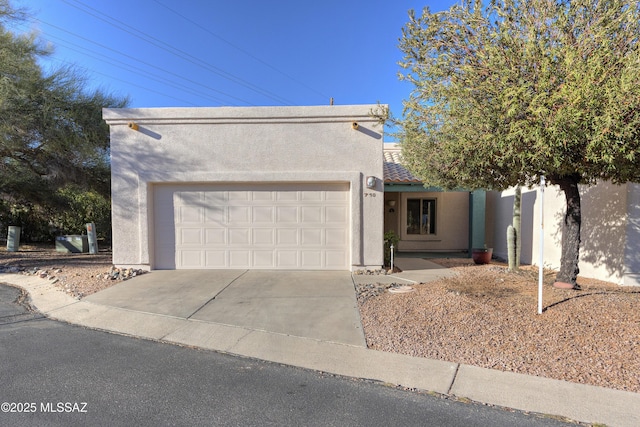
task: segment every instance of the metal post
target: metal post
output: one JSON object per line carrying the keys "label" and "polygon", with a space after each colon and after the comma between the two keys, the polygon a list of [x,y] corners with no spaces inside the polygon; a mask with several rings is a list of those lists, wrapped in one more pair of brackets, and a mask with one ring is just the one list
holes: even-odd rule
{"label": "metal post", "polygon": [[540,178],[540,238],[539,261],[538,294],[538,314],[542,314],[543,306],[542,308],[543,302],[542,303],[543,282],[544,256],[544,196],[545,178],[543,174]]}
{"label": "metal post", "polygon": [[86,225],[89,250],[90,255],[91,254],[98,254],[98,250],[97,235],[95,228],[95,224],[93,223],[87,223]]}
{"label": "metal post", "polygon": [[394,271],[394,246],[392,243],[390,246],[390,265],[391,269],[390,270],[392,274]]}
{"label": "metal post", "polygon": [[18,226],[8,226],[7,245],[7,252],[17,252],[19,249],[21,228]]}

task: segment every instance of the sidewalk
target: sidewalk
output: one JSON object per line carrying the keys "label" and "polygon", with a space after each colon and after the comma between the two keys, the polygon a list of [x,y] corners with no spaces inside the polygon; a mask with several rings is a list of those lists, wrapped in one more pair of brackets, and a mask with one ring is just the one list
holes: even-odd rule
{"label": "sidewalk", "polygon": [[[41,312],[51,318],[87,327],[165,342],[192,346],[351,377],[370,379],[384,383],[466,398],[479,402],[533,412],[565,417],[580,422],[604,424],[610,426],[640,426],[640,394],[470,366],[371,350],[361,345],[353,345],[312,338],[302,338],[286,334],[206,321],[108,306],[72,298],[45,280],[36,277],[13,274],[0,274],[0,282],[9,283],[23,288],[29,292],[33,305]],[[354,282],[364,283],[368,280],[411,283],[449,274],[447,270],[427,261],[403,259],[403,273],[391,276],[353,276]]]}

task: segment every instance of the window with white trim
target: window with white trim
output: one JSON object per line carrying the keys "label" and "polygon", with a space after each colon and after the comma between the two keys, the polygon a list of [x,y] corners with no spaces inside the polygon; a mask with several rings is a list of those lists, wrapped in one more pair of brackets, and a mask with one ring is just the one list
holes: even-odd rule
{"label": "window with white trim", "polygon": [[406,233],[412,235],[436,235],[436,225],[437,221],[436,214],[436,199],[432,198],[409,198],[406,202],[407,214]]}

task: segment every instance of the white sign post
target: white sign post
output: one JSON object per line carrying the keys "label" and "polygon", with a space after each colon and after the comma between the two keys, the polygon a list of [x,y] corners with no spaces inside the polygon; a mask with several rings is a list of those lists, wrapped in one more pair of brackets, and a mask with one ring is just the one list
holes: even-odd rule
{"label": "white sign post", "polygon": [[542,303],[543,295],[542,296],[543,289],[543,280],[544,258],[544,196],[545,178],[543,174],[540,178],[540,223],[539,260],[538,300],[538,314],[542,314],[543,308],[543,301]]}

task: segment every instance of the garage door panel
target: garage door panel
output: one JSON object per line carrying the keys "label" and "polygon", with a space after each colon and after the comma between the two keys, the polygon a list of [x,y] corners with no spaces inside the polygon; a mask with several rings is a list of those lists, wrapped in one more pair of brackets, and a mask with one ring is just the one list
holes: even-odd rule
{"label": "garage door panel", "polygon": [[257,223],[274,223],[274,207],[268,206],[259,206],[257,207],[253,207],[252,216],[252,223],[256,224]]}
{"label": "garage door panel", "polygon": [[348,200],[348,192],[344,191],[327,191],[323,194],[325,195],[325,199],[326,201],[347,202]]}
{"label": "garage door panel", "polygon": [[227,245],[227,230],[224,228],[207,228],[205,231],[205,244],[210,245]]}
{"label": "garage door panel", "polygon": [[251,268],[251,250],[229,250],[229,268]]}
{"label": "garage door panel", "polygon": [[225,268],[228,266],[227,257],[227,250],[206,250],[205,253],[205,263],[204,268]]}
{"label": "garage door panel", "polygon": [[260,268],[273,268],[274,264],[274,250],[254,250],[253,253],[253,267]]}
{"label": "garage door panel", "polygon": [[202,222],[203,218],[203,213],[204,209],[199,207],[185,206],[179,206],[179,211],[178,220],[182,223],[198,223]]}
{"label": "garage door panel", "polygon": [[343,224],[347,222],[348,216],[348,211],[346,207],[332,206],[325,208],[325,223],[332,223]]}
{"label": "garage door panel", "polygon": [[276,232],[277,239],[276,244],[280,246],[296,246],[299,244],[298,233],[299,235],[298,229],[277,229]]}
{"label": "garage door panel", "polygon": [[298,223],[298,211],[299,211],[298,207],[284,206],[277,206],[276,209],[276,220],[277,224],[294,224]]}
{"label": "garage door panel", "polygon": [[301,244],[304,246],[319,246],[323,244],[322,239],[323,229],[313,229],[309,228],[301,230],[301,237],[302,235]]}
{"label": "garage door panel", "polygon": [[197,206],[203,206],[203,193],[198,191],[185,191],[176,195],[176,205]]}
{"label": "garage door panel", "polygon": [[228,200],[228,193],[224,191],[204,191],[204,197],[203,201],[205,206],[209,206],[222,205],[226,204]]}
{"label": "garage door panel", "polygon": [[226,223],[226,208],[222,206],[207,206],[205,209],[205,222],[210,223],[218,224],[222,225]]}
{"label": "garage door panel", "polygon": [[274,200],[275,196],[273,192],[271,191],[256,191],[252,192],[252,200],[262,202],[266,201],[270,202]]}
{"label": "garage door panel", "polygon": [[252,243],[255,245],[266,245],[273,246],[275,242],[274,235],[276,230],[270,229],[252,229]]}
{"label": "garage door panel", "polygon": [[228,224],[250,224],[251,220],[251,208],[247,206],[230,206],[228,209]]}
{"label": "garage door panel", "polygon": [[348,269],[350,236],[349,193],[347,184],[226,184],[216,185],[195,184],[191,185],[161,185],[154,192],[154,228],[155,268],[221,268]]}
{"label": "garage door panel", "polygon": [[276,200],[284,202],[288,201],[293,202],[297,202],[299,193],[298,191],[277,191],[275,192]]}
{"label": "garage door panel", "polygon": [[229,230],[229,245],[250,245],[250,229],[244,228],[234,228]]}
{"label": "garage door panel", "polygon": [[276,263],[275,267],[278,268],[289,269],[293,269],[298,268],[299,264],[299,252],[296,250],[276,250]]}
{"label": "garage door panel", "polygon": [[307,269],[317,269],[322,268],[322,251],[318,250],[300,250],[301,256],[301,267]]}
{"label": "garage door panel", "polygon": [[202,262],[201,255],[202,257],[202,252],[199,250],[190,250],[184,249],[180,251],[180,256],[179,261],[181,266],[188,268],[201,268]]}
{"label": "garage door panel", "polygon": [[251,192],[249,191],[229,191],[228,194],[228,201],[231,202],[249,202],[251,199]]}
{"label": "garage door panel", "polygon": [[323,200],[323,192],[319,191],[305,191],[300,193],[300,198],[303,202],[307,202],[311,201],[314,202],[318,202]]}
{"label": "garage door panel", "polygon": [[198,228],[199,229],[188,229],[182,228],[179,235],[180,236],[179,243],[182,245],[202,245],[203,241],[202,236],[202,230]]}
{"label": "garage door panel", "polygon": [[305,224],[314,223],[318,223],[322,222],[322,206],[306,206],[301,208],[301,222]]}

